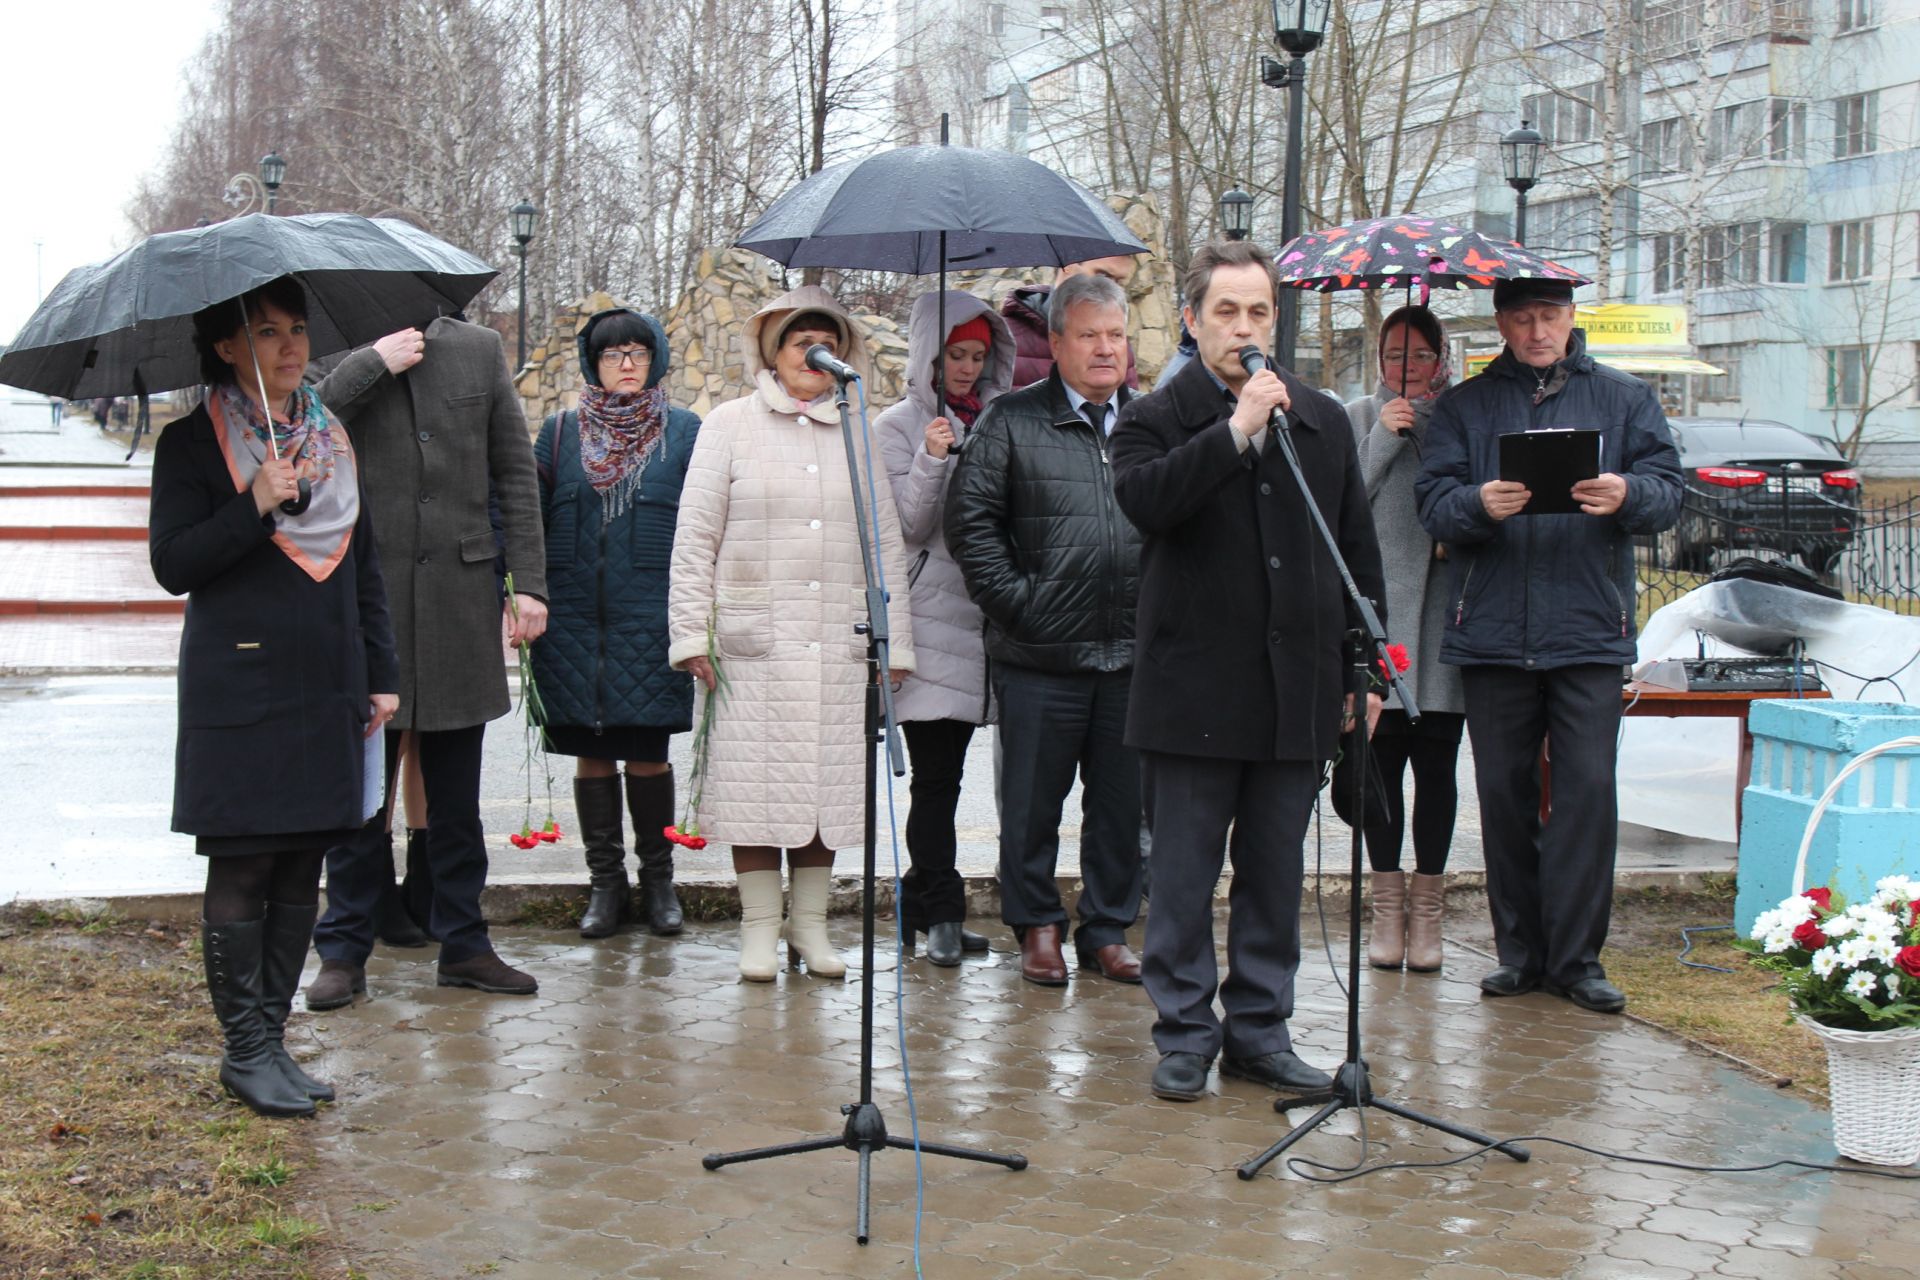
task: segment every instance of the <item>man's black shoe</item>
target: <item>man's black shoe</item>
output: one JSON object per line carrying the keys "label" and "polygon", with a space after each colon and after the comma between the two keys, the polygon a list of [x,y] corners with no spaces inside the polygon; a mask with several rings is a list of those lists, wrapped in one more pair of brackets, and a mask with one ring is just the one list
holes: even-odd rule
{"label": "man's black shoe", "polygon": [[1552,994],[1562,996],[1581,1007],[1596,1012],[1614,1014],[1622,1012],[1628,1003],[1625,994],[1604,977],[1594,977],[1581,980],[1563,988],[1553,984],[1545,984],[1545,989]]}
{"label": "man's black shoe", "polygon": [[1484,976],[1478,985],[1484,994],[1497,997],[1519,996],[1533,991],[1539,987],[1541,981],[1537,976],[1528,974],[1516,966],[1501,965]]}
{"label": "man's black shoe", "polygon": [[1331,1076],[1307,1064],[1291,1051],[1280,1051],[1250,1058],[1222,1057],[1220,1070],[1223,1076],[1250,1080],[1278,1091],[1314,1092],[1331,1089],[1334,1080]]}
{"label": "man's black shoe", "polygon": [[1210,1064],[1206,1058],[1198,1054],[1177,1051],[1163,1054],[1152,1076],[1151,1091],[1156,1098],[1177,1101],[1194,1101],[1204,1096]]}

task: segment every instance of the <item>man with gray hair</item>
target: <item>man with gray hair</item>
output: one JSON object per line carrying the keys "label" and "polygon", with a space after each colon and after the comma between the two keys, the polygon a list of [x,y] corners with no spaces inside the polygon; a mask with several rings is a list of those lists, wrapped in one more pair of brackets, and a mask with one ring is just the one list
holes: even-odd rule
{"label": "man with gray hair", "polygon": [[1123,743],[1132,660],[1140,538],[1115,502],[1107,440],[1126,401],[1127,301],[1123,288],[1101,275],[1072,275],[1055,286],[1048,303],[1049,341],[1056,367],[1046,379],[993,401],[973,428],[949,488],[945,511],[945,537],[972,599],[983,611],[1004,759],[1000,825],[1001,916],[1021,940],[1023,978],[1044,986],[1067,983],[1061,938],[1067,918],[1055,881],[1062,807],[1078,772],[1083,785],[1081,884],[1074,941],[1080,964],[1116,981],[1139,982],[1140,964],[1125,942],[1140,902],[1140,775],[1137,754]]}

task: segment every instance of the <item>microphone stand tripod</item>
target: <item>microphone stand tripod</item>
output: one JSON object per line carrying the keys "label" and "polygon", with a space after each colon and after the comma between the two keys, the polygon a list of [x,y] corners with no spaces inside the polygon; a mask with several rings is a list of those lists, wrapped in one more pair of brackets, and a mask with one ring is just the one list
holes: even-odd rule
{"label": "microphone stand tripod", "polygon": [[870,1165],[874,1152],[893,1148],[999,1165],[1012,1170],[1025,1170],[1029,1161],[1021,1154],[1000,1154],[943,1143],[919,1142],[889,1134],[881,1110],[873,1099],[876,810],[878,747],[885,742],[893,775],[904,776],[906,769],[893,709],[889,672],[890,638],[885,595],[879,583],[878,550],[873,544],[862,492],[861,470],[849,413],[848,380],[835,375],[841,431],[846,450],[866,583],[867,622],[854,626],[867,640],[868,681],[865,702],[865,803],[862,917],[862,988],[859,1099],[839,1108],[847,1119],[840,1134],[703,1157],[702,1166],[711,1172],[727,1165],[843,1147],[859,1153],[855,1237],[861,1246],[869,1243]]}
{"label": "microphone stand tripod", "polygon": [[1283,1114],[1296,1107],[1319,1105],[1319,1109],[1259,1155],[1238,1167],[1238,1178],[1252,1180],[1262,1168],[1343,1109],[1372,1107],[1412,1122],[1500,1151],[1521,1163],[1531,1159],[1527,1149],[1381,1099],[1371,1089],[1368,1065],[1362,1056],[1360,1023],[1362,834],[1370,756],[1364,701],[1372,663],[1379,662],[1411,721],[1420,715],[1410,691],[1389,657],[1385,632],[1371,601],[1361,593],[1312,494],[1298,458],[1287,417],[1276,410],[1271,427],[1317,532],[1331,557],[1362,626],[1347,633],[1356,702],[1354,813],[1357,819],[1351,834],[1346,1055],[1329,1089],[1275,1099],[1274,1109]]}

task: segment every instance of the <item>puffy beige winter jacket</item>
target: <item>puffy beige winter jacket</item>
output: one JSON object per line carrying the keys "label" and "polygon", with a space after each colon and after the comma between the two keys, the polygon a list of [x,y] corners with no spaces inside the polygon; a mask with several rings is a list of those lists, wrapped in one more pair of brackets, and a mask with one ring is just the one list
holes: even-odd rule
{"label": "puffy beige winter jacket", "polygon": [[[859,845],[863,834],[866,641],[853,627],[866,619],[864,576],[846,454],[832,397],[802,406],[787,396],[760,354],[760,330],[793,308],[828,311],[843,318],[854,338],[843,358],[864,374],[870,367],[864,340],[843,308],[822,288],[807,285],[772,302],[748,320],[740,342],[756,391],[714,408],[702,425],[682,492],[672,562],[669,601],[669,662],[677,668],[707,651],[711,623],[721,680],[696,818],[705,837],[734,845],[804,846],[818,833],[829,849]],[[881,535],[879,549],[892,594],[886,610],[893,639],[891,667],[914,668],[904,552],[885,469],[874,486]],[[698,726],[708,694],[694,712]]]}

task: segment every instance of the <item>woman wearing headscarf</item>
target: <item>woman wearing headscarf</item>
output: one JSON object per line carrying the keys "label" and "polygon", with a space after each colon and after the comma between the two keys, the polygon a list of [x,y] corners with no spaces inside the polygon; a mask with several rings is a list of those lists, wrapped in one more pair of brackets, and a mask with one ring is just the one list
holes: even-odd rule
{"label": "woman wearing headscarf", "polygon": [[[1439,661],[1446,612],[1445,547],[1434,542],[1419,522],[1413,484],[1420,467],[1420,449],[1433,404],[1449,383],[1446,335],[1438,319],[1424,306],[1405,306],[1384,319],[1378,341],[1380,384],[1374,393],[1347,404],[1385,571],[1387,616],[1396,621],[1393,639],[1405,645],[1411,665],[1404,674],[1422,715],[1414,725],[1390,692],[1370,746],[1384,785],[1388,823],[1364,829],[1372,873],[1369,960],[1375,967],[1431,972],[1441,969],[1445,870],[1457,809],[1456,764],[1464,721],[1464,696],[1458,670]],[[1405,819],[1402,781],[1409,764],[1415,781],[1411,822],[1416,866],[1410,880],[1400,868]]]}
{"label": "woman wearing headscarf", "polygon": [[916,300],[910,316],[906,397],[875,420],[904,539],[917,666],[894,700],[911,761],[910,800],[905,837],[912,868],[904,875],[898,909],[903,933],[927,933],[927,958],[938,966],[958,966],[964,950],[985,951],[987,938],[963,929],[966,907],[963,881],[957,872],[955,818],[966,754],[975,728],[990,718],[982,614],[971,600],[941,531],[944,497],[964,437],[987,403],[1012,387],[1016,342],[1004,319],[986,303],[963,291],[944,294],[946,333],[940,333],[942,294],[925,294]]}
{"label": "woman wearing headscarf", "polygon": [[[835,849],[862,840],[865,803],[867,639],[854,628],[866,622],[865,579],[848,462],[830,377],[808,367],[805,354],[817,343],[864,375],[870,368],[865,340],[847,312],[822,287],[805,285],[768,304],[746,322],[742,342],[752,393],[714,408],[701,428],[681,496],[669,595],[670,661],[695,676],[712,717],[693,816],[701,836],[731,844],[742,906],[739,971],[750,982],[774,979],[782,910],[781,849],[791,869],[792,910],[785,931],[790,967],[803,959],[812,975],[838,978],[846,969],[827,938],[825,918]],[[864,474],[858,479],[880,533],[875,550],[890,589],[891,677],[897,682],[914,667],[912,624],[906,604],[906,565],[890,488]]]}
{"label": "woman wearing headscarf", "polygon": [[196,851],[208,859],[202,934],[207,986],[226,1041],[218,1076],[228,1091],[262,1115],[307,1115],[335,1092],[303,1071],[284,1049],[284,1029],[317,916],[317,888],[326,850],[353,835],[379,804],[367,779],[367,739],[379,733],[397,708],[398,673],[386,601],[354,453],[347,432],[303,381],[309,355],[304,292],[295,280],[286,277],[194,316],[194,333],[208,392],[199,408],[164,431],[154,453],[149,532],[151,568],[163,589],[188,598],[178,668],[178,724],[172,828],[196,837]]}
{"label": "woman wearing headscarf", "polygon": [[616,307],[591,316],[576,338],[584,384],[578,409],[548,416],[534,448],[546,534],[549,622],[530,655],[544,712],[546,750],[575,758],[574,800],[590,878],[590,899],[579,928],[583,938],[612,934],[631,909],[622,824],[622,791],[632,820],[643,911],[653,934],[679,934],[684,918],[673,884],[673,848],[662,832],[674,822],[675,784],[668,758],[669,738],[691,727],[692,681],[667,665],[668,573],[680,495],[700,423],[694,413],[669,405],[663,381],[671,363],[665,332],[651,315]]}

